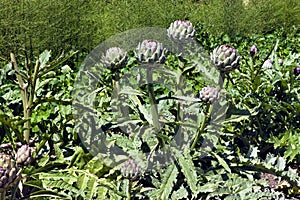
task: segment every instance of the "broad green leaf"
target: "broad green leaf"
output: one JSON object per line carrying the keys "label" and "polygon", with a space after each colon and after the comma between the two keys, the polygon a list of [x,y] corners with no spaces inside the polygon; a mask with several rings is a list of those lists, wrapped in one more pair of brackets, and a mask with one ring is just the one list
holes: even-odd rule
{"label": "broad green leaf", "polygon": [[102,170],[104,168],[104,164],[100,159],[100,157],[96,156],[88,162],[84,167],[84,169],[86,169],[90,171],[90,173],[95,174]]}
{"label": "broad green leaf", "polygon": [[205,183],[205,184],[199,187],[199,192],[204,193],[209,193],[213,192],[218,189],[219,185],[216,183],[212,183],[208,182],[210,183]]}
{"label": "broad green leaf", "polygon": [[55,162],[65,162],[65,161],[62,151],[57,144],[54,144],[54,146],[56,158]]}
{"label": "broad green leaf", "polygon": [[44,157],[39,160],[38,165],[38,166],[43,167],[47,164],[50,158],[49,155],[45,155]]}
{"label": "broad green leaf", "polygon": [[181,154],[179,154],[178,157],[178,161],[180,165],[182,173],[185,175],[187,182],[190,188],[194,195],[196,195],[198,194],[197,183],[197,175],[194,164],[193,163],[192,158],[189,156],[185,156]]}
{"label": "broad green leaf", "polygon": [[41,181],[43,182],[43,188],[52,188],[48,190],[51,190],[55,188],[59,189],[63,191],[69,190],[70,191],[74,193],[75,194],[76,194],[80,191],[77,188],[72,185],[68,183],[63,180],[45,180]]}
{"label": "broad green leaf", "polygon": [[[79,189],[79,190],[78,194],[82,196],[84,198],[86,197],[85,192],[87,190],[87,186],[89,181],[92,177],[85,175],[87,174],[83,174],[78,177],[77,185]],[[90,193],[90,190],[88,190],[88,193]]]}
{"label": "broad green leaf", "polygon": [[149,197],[151,197],[154,199],[158,199],[165,200],[169,199],[169,197],[173,189],[174,184],[176,180],[178,174],[178,170],[175,164],[171,164],[163,173],[162,176],[161,185],[160,183],[160,188],[156,190],[154,190],[149,193]]}
{"label": "broad green leaf", "polygon": [[178,170],[176,166],[173,164],[168,167],[162,180],[162,184],[160,190],[161,192],[159,200],[160,199],[169,199],[169,195],[170,195],[173,189],[173,186],[176,180],[178,174]]}
{"label": "broad green leaf", "polygon": [[173,200],[187,199],[188,195],[187,189],[182,186],[180,188],[172,193],[171,198]]}
{"label": "broad green leaf", "polygon": [[40,173],[38,173],[39,179],[42,180],[47,180],[51,181],[50,180],[54,181],[57,180],[63,180],[65,182],[69,184],[73,184],[74,183],[78,181],[76,180],[78,180],[76,176],[74,176],[69,173],[65,173],[66,171],[65,172],[57,171],[51,171],[51,173],[46,172]]}
{"label": "broad green leaf", "polygon": [[108,190],[106,187],[97,186],[98,189],[97,194],[97,198],[100,199],[106,199],[107,198],[106,194],[107,196]]}
{"label": "broad green leaf", "polygon": [[61,72],[65,74],[71,72],[72,72],[72,70],[70,66],[66,65],[65,65],[61,68]]}
{"label": "broad green leaf", "polygon": [[279,171],[283,171],[285,169],[286,165],[286,160],[282,157],[278,157],[276,165],[276,167]]}
{"label": "broad green leaf", "polygon": [[[46,190],[37,190],[39,191],[34,191],[30,193],[30,198],[33,199],[41,199],[39,198],[45,199],[47,198],[48,199],[52,198],[57,199],[64,199],[68,200],[69,198],[70,200],[73,198],[70,196],[58,194],[54,192]],[[44,197],[46,198],[43,198]]]}
{"label": "broad green leaf", "polygon": [[211,151],[210,154],[212,154],[218,161],[220,165],[224,167],[224,168],[227,172],[231,173],[231,170],[225,160],[215,153]]}
{"label": "broad green leaf", "polygon": [[250,116],[232,116],[231,118],[224,121],[224,123],[230,123],[237,122],[241,122],[248,119]]}
{"label": "broad green leaf", "polygon": [[181,100],[189,102],[200,102],[202,101],[198,98],[191,97],[187,96],[174,96],[172,97],[179,99],[177,100]]}
{"label": "broad green leaf", "polygon": [[258,153],[259,151],[258,147],[255,147],[251,145],[249,150],[247,154],[247,157],[250,158],[257,158],[258,157]]}
{"label": "broad green leaf", "polygon": [[51,56],[51,51],[47,50],[45,50],[41,55],[40,53],[39,60],[39,61],[41,65],[40,64],[40,69],[43,69],[44,68],[46,64],[49,60]]}
{"label": "broad green leaf", "polygon": [[86,198],[86,199],[90,200],[94,199],[94,196],[96,196],[98,190],[97,185],[98,187],[97,180],[94,178],[89,178],[87,186],[87,188],[85,188],[85,191],[87,191]]}
{"label": "broad green leaf", "polygon": [[34,187],[41,189],[43,189],[42,185],[42,181],[40,180],[31,180],[27,181],[23,184],[26,185]]}
{"label": "broad green leaf", "polygon": [[140,113],[142,113],[144,117],[150,125],[154,125],[153,124],[152,116],[148,113],[150,112],[145,108],[145,106],[141,104],[140,100],[138,99],[136,95],[130,95],[129,98],[131,99],[132,103],[134,103],[138,108]]}
{"label": "broad green leaf", "polygon": [[124,89],[123,89],[118,93],[120,94],[135,95],[143,96],[147,93],[142,92],[139,90],[133,89],[132,87],[126,86],[128,87],[124,87]]}

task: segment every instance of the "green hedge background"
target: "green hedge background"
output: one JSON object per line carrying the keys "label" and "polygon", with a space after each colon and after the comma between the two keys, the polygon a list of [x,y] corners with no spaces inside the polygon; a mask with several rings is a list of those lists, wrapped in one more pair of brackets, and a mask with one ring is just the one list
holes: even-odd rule
{"label": "green hedge background", "polygon": [[193,24],[203,28],[213,34],[220,34],[225,33],[232,37],[239,35],[245,35],[255,33],[265,33],[281,28],[287,31],[292,27],[300,24],[300,0],[250,0],[246,6],[244,0],[142,0],[65,0],[1,0],[0,7],[0,55],[6,57],[11,50],[17,52],[26,50],[27,54],[33,56],[39,54],[45,49],[50,49],[55,52],[62,50],[79,50],[87,53],[102,41],[115,34],[134,28],[151,26],[167,28],[172,21],[179,19],[189,19]]}

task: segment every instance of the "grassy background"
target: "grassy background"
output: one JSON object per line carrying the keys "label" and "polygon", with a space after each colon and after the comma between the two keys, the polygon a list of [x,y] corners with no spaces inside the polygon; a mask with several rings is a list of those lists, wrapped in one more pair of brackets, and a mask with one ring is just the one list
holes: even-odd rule
{"label": "grassy background", "polygon": [[10,51],[25,51],[32,56],[37,55],[45,49],[50,49],[55,52],[62,49],[67,50],[79,50],[87,53],[102,41],[115,34],[127,30],[135,28],[151,26],[167,28],[172,21],[179,19],[189,19],[193,24],[203,28],[213,34],[217,35],[226,33],[229,37],[234,37],[237,35],[248,35],[254,33],[268,33],[280,28],[284,29],[288,32],[292,26],[296,26],[300,24],[300,2],[297,0],[250,0],[247,6],[243,5],[243,0],[159,0],[88,0],[50,0],[46,1],[40,0],[2,0],[0,4],[0,55],[7,56]]}

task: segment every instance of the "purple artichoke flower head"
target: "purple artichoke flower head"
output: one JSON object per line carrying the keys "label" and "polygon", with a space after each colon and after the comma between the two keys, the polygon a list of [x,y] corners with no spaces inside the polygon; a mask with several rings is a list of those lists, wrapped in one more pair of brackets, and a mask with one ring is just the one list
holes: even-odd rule
{"label": "purple artichoke flower head", "polygon": [[254,45],[253,44],[250,48],[250,53],[251,57],[254,57],[257,52],[257,47]]}
{"label": "purple artichoke flower head", "polygon": [[300,67],[296,67],[298,68],[294,68],[294,75],[296,76],[300,75]]}
{"label": "purple artichoke flower head", "polygon": [[121,170],[122,175],[127,178],[131,179],[135,179],[136,178],[141,174],[141,170],[140,167],[136,161],[132,159],[127,160],[124,164]]}

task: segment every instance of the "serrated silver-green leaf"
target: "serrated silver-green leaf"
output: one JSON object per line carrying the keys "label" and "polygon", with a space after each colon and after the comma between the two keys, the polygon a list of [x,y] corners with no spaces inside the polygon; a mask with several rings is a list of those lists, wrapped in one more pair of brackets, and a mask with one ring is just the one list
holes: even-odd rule
{"label": "serrated silver-green leaf", "polygon": [[193,193],[193,195],[197,195],[198,193],[197,183],[198,183],[197,179],[197,175],[195,167],[192,161],[192,160],[191,156],[188,156],[178,155],[178,161],[180,165],[182,172],[185,175],[186,179],[186,180],[190,188]]}
{"label": "serrated silver-green leaf", "polygon": [[90,178],[87,183],[87,188],[85,190],[87,191],[86,198],[84,198],[90,200],[94,199],[96,198],[93,198],[97,196],[98,184],[96,179],[94,178]]}
{"label": "serrated silver-green leaf", "polygon": [[70,184],[69,184],[63,180],[44,180],[43,183],[43,188],[49,188],[49,190],[58,189],[65,191],[66,190],[72,191],[74,193],[78,193],[79,191],[78,189]]}
{"label": "serrated silver-green leaf", "polygon": [[227,172],[231,173],[231,170],[225,160],[217,154],[213,152],[210,152],[210,154],[212,154],[218,161],[221,166],[224,167],[224,168]]}
{"label": "serrated silver-green leaf", "polygon": [[187,189],[182,186],[180,188],[172,193],[171,198],[173,200],[187,199],[188,195]]}
{"label": "serrated silver-green leaf", "polygon": [[143,114],[144,117],[150,125],[153,125],[153,120],[151,115],[150,114],[150,113],[140,101],[136,95],[129,95],[129,99],[131,100],[133,104],[137,106],[140,113]]}
{"label": "serrated silver-green leaf", "polygon": [[165,200],[169,199],[169,197],[173,189],[174,184],[176,180],[178,174],[178,170],[174,163],[173,165],[169,165],[167,169],[162,173],[162,179],[160,184],[158,185],[161,186],[157,189],[150,192],[149,193],[149,197],[153,199],[158,199]]}
{"label": "serrated silver-green leaf", "polygon": [[79,189],[78,195],[79,195],[85,198],[86,197],[85,192],[87,188],[87,185],[89,181],[90,177],[85,175],[86,174],[82,174],[82,175],[78,177],[77,185]]}
{"label": "serrated silver-green leaf", "polygon": [[39,59],[40,65],[40,69],[43,69],[44,68],[46,64],[49,60],[51,56],[51,51],[47,50],[44,51],[44,52],[40,54]]}
{"label": "serrated silver-green leaf", "polygon": [[160,187],[161,194],[159,199],[169,199],[169,195],[170,195],[173,189],[173,186],[176,180],[178,174],[178,170],[176,166],[173,164],[167,168],[167,169],[163,178],[161,188]]}

